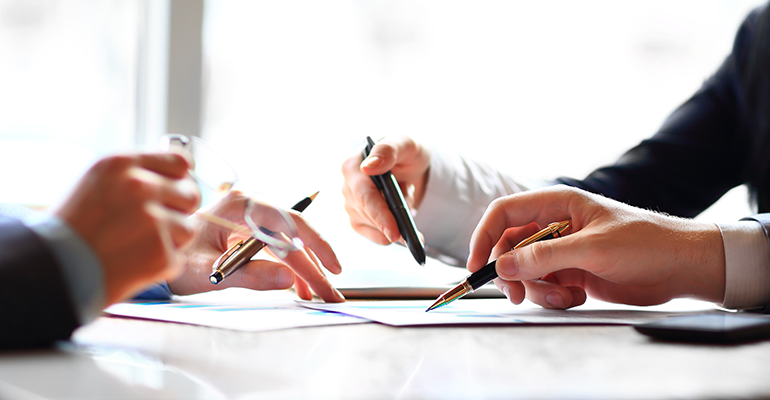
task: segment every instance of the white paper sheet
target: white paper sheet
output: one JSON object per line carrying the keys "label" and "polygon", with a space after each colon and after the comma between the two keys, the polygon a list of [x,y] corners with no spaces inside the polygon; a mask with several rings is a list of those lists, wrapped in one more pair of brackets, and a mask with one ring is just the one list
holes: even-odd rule
{"label": "white paper sheet", "polygon": [[121,303],[108,307],[105,312],[112,315],[189,324],[244,331],[261,331],[303,327],[364,323],[368,321],[347,315],[302,307],[295,302],[296,296],[287,292],[256,292],[243,289],[227,289],[227,290],[192,296],[175,297],[172,301],[152,301]]}
{"label": "white paper sheet", "polygon": [[318,310],[333,311],[393,326],[518,324],[586,324],[617,325],[636,324],[673,316],[725,312],[710,304],[688,300],[677,300],[661,306],[651,307],[639,307],[616,305],[590,300],[585,305],[568,310],[548,310],[528,302],[516,306],[504,299],[462,299],[430,312],[424,312],[433,302],[420,300],[406,301],[362,301],[331,304],[315,302],[298,301],[302,306]]}

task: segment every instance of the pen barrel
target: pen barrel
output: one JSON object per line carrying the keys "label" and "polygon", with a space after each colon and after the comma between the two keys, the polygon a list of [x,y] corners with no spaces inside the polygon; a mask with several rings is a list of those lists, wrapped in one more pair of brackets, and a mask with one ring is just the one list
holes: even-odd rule
{"label": "pen barrel", "polygon": [[251,260],[251,258],[259,252],[265,245],[264,243],[258,240],[251,238],[245,242],[236,254],[234,254],[222,263],[217,269],[222,274],[222,278],[224,279],[243,265]]}
{"label": "pen barrel", "polygon": [[468,283],[470,284],[474,291],[496,278],[498,277],[496,270],[496,260],[489,263],[483,267],[478,271],[472,274],[468,279]]}
{"label": "pen barrel", "polygon": [[[416,225],[399,185],[396,179],[390,171],[383,174],[371,176],[371,178],[377,187],[382,193],[390,210],[396,221],[400,234],[406,245],[415,259],[419,264],[424,265],[426,257],[424,247],[417,233]],[[375,144],[371,138],[367,136],[367,143],[363,152],[364,158],[368,157]]]}
{"label": "pen barrel", "polygon": [[390,172],[381,176],[383,180],[390,180],[383,185],[383,191],[390,210],[396,220],[401,235],[410,251],[414,257],[420,264],[424,264],[425,260],[425,255],[422,243],[416,232],[416,225],[409,209],[405,206],[406,202],[395,178]]}
{"label": "pen barrel", "polygon": [[302,212],[311,204],[312,200],[310,197],[306,197],[292,207],[292,210],[299,211],[297,212]]}

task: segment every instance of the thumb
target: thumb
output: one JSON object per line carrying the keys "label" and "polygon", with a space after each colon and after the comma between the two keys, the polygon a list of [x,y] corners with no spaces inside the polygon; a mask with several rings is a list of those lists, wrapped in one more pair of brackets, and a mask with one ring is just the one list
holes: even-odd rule
{"label": "thumb", "polygon": [[374,145],[367,157],[362,162],[360,167],[362,172],[368,175],[380,175],[392,169],[395,165],[397,161],[396,156],[398,150],[394,144],[386,141],[382,141]]}
{"label": "thumb", "polygon": [[496,267],[499,277],[505,280],[525,281],[528,280],[539,279],[547,274],[561,270],[577,264],[565,259],[565,255],[570,254],[566,248],[569,244],[570,240],[569,236],[545,241],[539,241],[501,255],[497,260]]}
{"label": "thumb", "polygon": [[409,162],[409,158],[414,156],[416,145],[413,140],[405,136],[399,136],[395,137],[387,137],[377,142],[370,152],[369,156],[365,158],[361,164],[361,169],[365,174],[372,175],[377,175],[382,174],[393,169],[400,163]]}

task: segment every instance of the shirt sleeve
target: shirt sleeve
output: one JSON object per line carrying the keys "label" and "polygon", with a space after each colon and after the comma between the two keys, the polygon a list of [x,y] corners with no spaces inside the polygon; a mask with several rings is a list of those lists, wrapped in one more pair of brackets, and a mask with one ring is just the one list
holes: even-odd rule
{"label": "shirt sleeve", "polygon": [[39,214],[26,218],[23,222],[40,237],[47,244],[59,263],[75,308],[80,324],[86,324],[98,316],[105,304],[105,287],[101,263],[97,256],[79,235],[61,219],[55,216]]}
{"label": "shirt sleeve", "polygon": [[761,224],[752,220],[743,220],[733,223],[719,224],[722,235],[725,251],[725,297],[722,305],[726,308],[748,310],[764,308],[770,301],[770,247]]}
{"label": "shirt sleeve", "polygon": [[427,187],[419,210],[415,216],[415,223],[425,238],[426,252],[433,257],[438,257],[451,264],[464,266],[469,254],[469,246],[471,235],[489,204],[498,197],[520,192],[528,189],[532,183],[517,180],[498,171],[485,164],[454,154],[446,154],[433,149]]}

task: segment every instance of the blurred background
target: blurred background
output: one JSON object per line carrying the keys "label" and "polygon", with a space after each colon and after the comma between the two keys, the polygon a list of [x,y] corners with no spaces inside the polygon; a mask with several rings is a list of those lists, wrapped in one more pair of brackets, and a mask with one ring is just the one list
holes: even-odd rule
{"label": "blurred background", "polygon": [[[722,62],[743,19],[761,0],[518,1],[379,0],[375,1],[115,0],[0,0],[0,201],[42,206],[53,204],[94,160],[105,154],[139,148],[154,149],[165,131],[202,137],[227,157],[239,174],[238,188],[280,198],[287,206],[319,189],[321,193],[306,215],[333,244],[352,233],[342,206],[340,167],[344,159],[360,151],[365,136],[410,135],[444,151],[459,151],[523,178],[548,178],[562,175],[582,177],[596,167],[612,162],[625,150],[653,133],[674,108],[685,101]],[[749,213],[745,188],[737,188],[699,218],[717,221],[735,220]],[[544,156],[561,155],[561,160],[540,164]]]}

